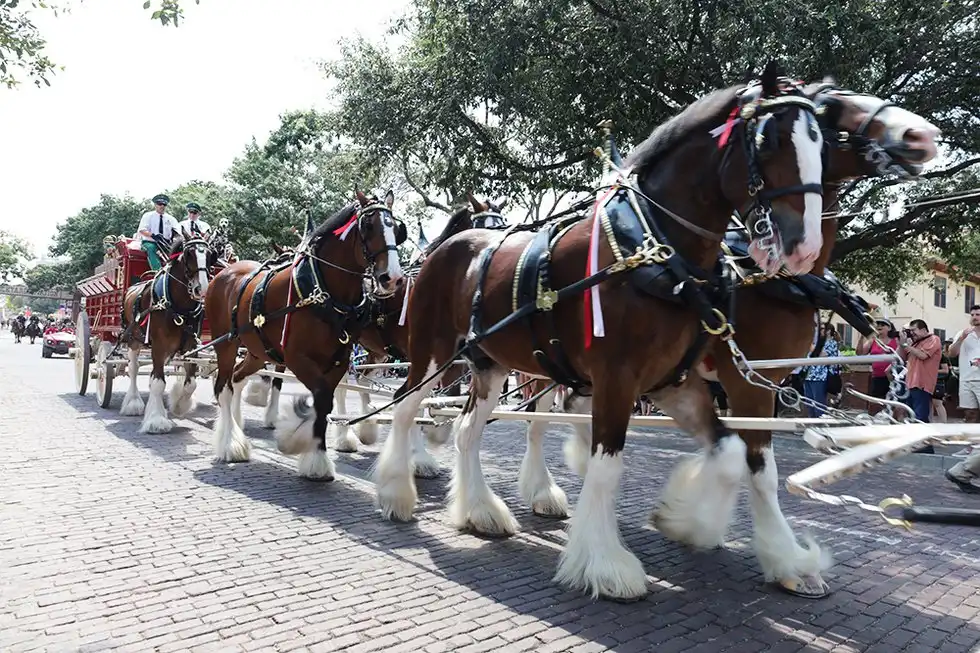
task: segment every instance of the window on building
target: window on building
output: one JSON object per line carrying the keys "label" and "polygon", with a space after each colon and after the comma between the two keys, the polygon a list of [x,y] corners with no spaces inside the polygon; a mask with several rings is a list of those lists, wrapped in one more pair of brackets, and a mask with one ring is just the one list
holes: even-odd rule
{"label": "window on building", "polygon": [[934,334],[938,336],[942,342],[945,342],[946,338],[946,331],[945,329],[941,329],[935,328],[937,329],[933,329]]}
{"label": "window on building", "polygon": [[964,288],[964,313],[970,313],[970,307],[976,304],[976,287],[971,285],[966,285]]}
{"label": "window on building", "polygon": [[837,323],[836,326],[837,331],[840,338],[841,348],[852,349],[854,346],[853,342],[854,338],[854,329],[849,324]]}
{"label": "window on building", "polygon": [[941,308],[946,308],[947,304],[947,281],[945,277],[935,276],[932,283],[934,291],[934,306]]}

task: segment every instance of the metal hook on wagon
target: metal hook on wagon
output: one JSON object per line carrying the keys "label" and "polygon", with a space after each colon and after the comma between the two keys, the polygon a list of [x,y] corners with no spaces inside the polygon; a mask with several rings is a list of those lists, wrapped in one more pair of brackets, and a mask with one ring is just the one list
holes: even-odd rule
{"label": "metal hook on wagon", "polygon": [[912,506],[912,501],[910,497],[903,494],[901,498],[889,498],[885,499],[879,503],[879,508],[884,521],[893,526],[900,526],[905,528],[910,532],[912,529],[912,523],[904,518],[891,517],[887,512],[888,509],[897,506],[902,508],[903,510]]}

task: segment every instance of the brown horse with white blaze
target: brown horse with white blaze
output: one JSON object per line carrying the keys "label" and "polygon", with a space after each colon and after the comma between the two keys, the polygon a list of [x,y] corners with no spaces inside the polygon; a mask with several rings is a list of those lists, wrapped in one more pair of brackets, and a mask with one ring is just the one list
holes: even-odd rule
{"label": "brown horse with white blaze", "polygon": [[[838,189],[844,182],[866,176],[897,175],[911,179],[921,173],[921,165],[935,158],[939,130],[926,119],[876,97],[839,89],[830,81],[805,87],[804,92],[815,100],[827,146],[824,174],[824,211],[836,210]],[[836,240],[837,219],[823,219],[823,246],[809,278],[782,278],[737,287],[735,294],[735,341],[749,360],[806,357],[812,345],[816,312],[822,307],[851,317],[859,329],[864,316],[854,307],[835,304],[840,289],[823,277]],[[745,430],[738,432],[747,445],[746,457],[754,531],[753,545],[767,580],[775,581],[792,593],[813,599],[826,595],[828,589],[820,574],[829,564],[829,557],[811,538],[801,547],[780,508],[778,498],[778,478],[770,431]],[[701,550],[722,545],[733,515],[705,508],[716,496],[704,489],[710,481],[703,473],[707,452],[678,464],[663,493],[662,503],[652,520],[663,535]],[[748,383],[735,366],[727,342],[714,337],[708,351],[728,396],[733,417],[767,417],[773,414],[775,396],[770,389]],[[526,485],[522,464],[522,494],[537,513],[560,515],[567,502],[544,465],[541,441],[547,423],[537,422],[528,425],[528,449],[524,461],[540,461],[531,467],[536,484]],[[576,435],[565,442],[568,466],[583,476],[591,451],[591,433],[588,425],[573,424]],[[563,408],[573,412],[588,412],[589,398],[573,396]],[[761,370],[757,372],[776,384],[791,372],[791,368]],[[698,370],[703,378],[713,377],[702,364]],[[803,281],[808,292],[792,289]],[[812,297],[821,297],[826,304],[814,305]]]}
{"label": "brown horse with white blaze", "polygon": [[[313,417],[304,402],[294,404],[292,419],[283,421],[276,433],[277,444],[283,453],[300,454],[299,476],[328,481],[334,478],[334,467],[326,452],[325,434],[335,388],[346,372],[352,342],[362,327],[367,299],[364,288],[366,282],[390,292],[403,276],[397,256],[397,226],[391,211],[395,196],[389,191],[383,202],[357,191],[357,199],[305,236],[297,248],[292,263],[275,267],[247,260],[230,266],[213,280],[204,307],[213,332],[232,335],[214,346],[219,363],[214,388],[221,411],[214,427],[215,456],[221,461],[248,461],[251,446],[242,429],[241,393],[247,379],[269,362],[286,366],[313,395]],[[239,344],[248,350],[244,359],[235,365]]]}
{"label": "brown horse with white blaze", "polygon": [[[197,345],[202,321],[202,303],[209,284],[210,270],[218,261],[218,253],[210,244],[209,237],[194,236],[183,230],[171,245],[169,262],[150,279],[130,287],[124,295],[121,324],[124,330],[119,342],[127,345],[129,357],[127,368],[130,384],[120,410],[121,415],[143,415],[140,433],[167,433],[174,429],[163,400],[166,384],[164,367],[176,354],[187,352]],[[175,416],[182,417],[192,409],[197,367],[196,363],[184,363],[184,380],[173,385],[170,397],[170,410]],[[152,358],[149,399],[145,405],[138,391],[137,384],[140,350],[149,345]]]}
{"label": "brown horse with white blaze", "polygon": [[[454,424],[457,456],[449,497],[449,512],[455,526],[498,536],[515,533],[517,525],[509,510],[487,485],[480,466],[479,445],[486,419],[496,403],[509,370],[554,378],[594,392],[592,450],[582,491],[556,577],[563,584],[617,599],[639,598],[648,591],[642,564],[621,542],[616,519],[616,497],[623,468],[622,451],[635,397],[651,388],[658,403],[686,429],[711,446],[710,468],[721,500],[741,480],[746,446],[724,427],[711,409],[711,398],[701,380],[687,373],[705,345],[703,331],[724,329],[724,288],[715,275],[723,232],[733,209],[745,210],[758,238],[753,252],[764,265],[784,264],[795,273],[807,273],[820,249],[821,136],[811,102],[795,89],[782,89],[775,68],[768,66],[760,83],[721,90],[702,98],[653,132],[633,156],[636,186],[622,174],[601,192],[590,219],[576,219],[536,234],[468,230],[449,239],[424,262],[409,303],[410,372],[375,474],[379,505],[386,518],[409,519],[416,504],[409,445],[412,423],[424,395],[438,380],[437,369],[455,355],[460,341],[466,341],[473,376],[468,402]],[[526,301],[528,286],[540,289]],[[438,309],[443,319],[430,319]]]}

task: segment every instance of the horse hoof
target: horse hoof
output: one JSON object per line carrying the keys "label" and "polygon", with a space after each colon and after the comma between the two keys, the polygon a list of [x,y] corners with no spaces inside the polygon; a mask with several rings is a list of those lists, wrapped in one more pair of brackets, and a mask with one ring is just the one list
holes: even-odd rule
{"label": "horse hoof", "polygon": [[308,477],[304,476],[303,479],[310,482],[317,483],[329,483],[334,481],[336,479],[332,476],[328,476],[316,478]]}
{"label": "horse hoof", "polygon": [[829,585],[818,575],[810,575],[808,576],[787,578],[777,581],[777,586],[784,592],[797,597],[811,599],[820,599],[828,597],[831,593]]}

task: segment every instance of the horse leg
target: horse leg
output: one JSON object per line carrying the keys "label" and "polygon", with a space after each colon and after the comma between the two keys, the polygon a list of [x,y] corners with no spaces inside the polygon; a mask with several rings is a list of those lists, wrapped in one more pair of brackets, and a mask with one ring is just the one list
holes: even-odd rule
{"label": "horse leg", "polygon": [[164,403],[164,396],[166,388],[166,382],[164,367],[172,352],[167,350],[165,345],[166,339],[161,337],[156,345],[151,348],[152,364],[152,369],[150,377],[150,391],[145,410],[142,423],[139,430],[142,433],[169,433],[173,428],[174,424],[168,417],[167,409]]}
{"label": "horse leg", "polygon": [[332,408],[333,395],[337,385],[345,372],[344,368],[338,367],[324,374],[318,370],[295,370],[298,379],[312,391],[314,416],[310,418],[309,407],[304,399],[294,402],[292,414],[281,421],[276,433],[277,445],[284,454],[299,454],[298,471],[299,476],[312,480],[329,482],[334,480],[335,474],[334,464],[327,455],[326,446],[327,421]]}
{"label": "horse leg", "polygon": [[237,343],[226,342],[215,346],[215,351],[218,362],[218,369],[214,384],[214,393],[218,400],[219,414],[213,429],[213,443],[216,460],[227,462],[247,462],[250,457],[250,442],[238,423],[234,420],[232,408],[234,390],[231,382],[236,371]]}
{"label": "horse leg", "polygon": [[139,364],[140,346],[131,343],[129,350],[129,362],[127,366],[127,373],[129,376],[129,387],[121,405],[120,414],[126,416],[131,416],[142,415],[144,412],[144,402],[140,395],[137,385]]}
{"label": "horse leg", "polygon": [[555,580],[563,585],[586,591],[594,597],[603,596],[620,600],[641,599],[647,592],[646,574],[639,560],[623,543],[619,532],[616,513],[617,496],[623,471],[623,453],[628,425],[637,392],[633,384],[625,383],[620,370],[593,370],[593,376],[608,379],[608,383],[594,388],[592,419],[594,439],[581,493],[568,526],[568,543],[561,555]]}
{"label": "horse leg", "polygon": [[243,397],[245,402],[251,405],[263,407],[267,406],[269,399],[272,379],[270,377],[258,376],[250,379],[245,389]]}
{"label": "horse leg", "polygon": [[393,410],[391,430],[385,442],[373,475],[376,485],[378,505],[384,519],[406,521],[411,519],[417,499],[417,493],[413,477],[413,464],[411,443],[412,433],[418,426],[415,421],[423,399],[439,384],[439,374],[405,397],[406,392],[434,373],[441,363],[451,355],[452,351],[444,353],[440,359],[428,354],[421,358],[427,362],[424,367],[416,362],[412,364],[405,382],[395,393],[396,398],[403,397]]}
{"label": "horse leg", "polygon": [[[753,547],[767,581],[775,581],[794,594],[815,598],[826,596],[829,588],[820,573],[832,565],[830,553],[820,547],[812,537],[804,537],[804,544],[800,545],[780,507],[778,497],[778,474],[772,447],[771,431],[743,431],[740,435],[747,445],[746,459],[749,470],[749,496],[754,528]],[[730,406],[734,415],[748,417],[768,417],[773,413],[775,398],[769,390],[749,385],[732,369],[733,376],[724,380]],[[720,371],[728,371],[719,365]]]}
{"label": "horse leg", "polygon": [[[563,442],[563,452],[567,466],[581,478],[585,476],[592,453],[592,425],[588,423],[572,423],[573,436]],[[580,414],[592,414],[592,396],[581,395],[571,389],[560,402],[561,412]]]}
{"label": "horse leg", "polygon": [[495,365],[485,370],[474,370],[468,400],[455,423],[455,444],[458,453],[450,484],[448,503],[450,521],[460,530],[472,530],[486,535],[507,536],[516,533],[518,525],[505,504],[487,485],[480,462],[480,444],[487,419],[497,404],[508,370]]}
{"label": "horse leg", "polygon": [[[346,424],[334,422],[329,425],[336,451],[347,453],[358,452],[360,442],[358,438]],[[334,393],[334,406],[340,415],[347,414],[347,388],[341,388],[339,383]],[[369,403],[363,399],[365,395],[361,394],[362,414],[369,412],[371,407],[364,408]],[[351,384],[356,384],[355,374],[351,374],[346,378]],[[365,376],[376,371],[372,369]],[[360,424],[354,428],[356,432]]]}
{"label": "horse leg", "polygon": [[196,379],[198,368],[197,363],[185,363],[183,367],[184,375],[182,382],[178,381],[171,387],[170,394],[170,409],[174,416],[180,418],[184,417],[193,409],[194,405],[193,393],[196,389]]}
{"label": "horse leg", "polygon": [[[526,452],[521,464],[518,485],[519,493],[526,503],[531,506],[534,513],[540,516],[566,518],[570,513],[567,497],[563,490],[557,486],[546,464],[543,448],[543,442],[548,422],[530,421],[527,426],[526,439]],[[552,389],[529,406],[529,410],[537,412],[539,406],[551,406],[558,390]]]}
{"label": "horse leg", "polygon": [[[412,430],[411,438],[412,460],[415,477],[429,479],[437,477],[441,470],[439,463],[427,450],[426,445],[427,432],[423,431],[423,427],[419,427]],[[451,432],[451,425],[449,428]]]}
{"label": "horse leg", "polygon": [[709,549],[722,546],[732,518],[736,501],[745,473],[746,445],[738,436],[726,428],[717,416],[707,384],[696,374],[690,374],[683,385],[660,390],[651,398],[660,409],[675,420],[681,428],[697,437],[705,448],[701,453],[683,459],[675,468],[664,490],[659,507],[655,509],[650,521],[668,538],[685,543],[697,549]]}
{"label": "horse leg", "polygon": [[[263,418],[263,424],[264,428],[271,429],[275,428],[280,412],[279,403],[283,379],[279,377],[271,379],[271,387]],[[284,373],[286,369],[284,365],[279,365],[274,368],[277,373]]]}

